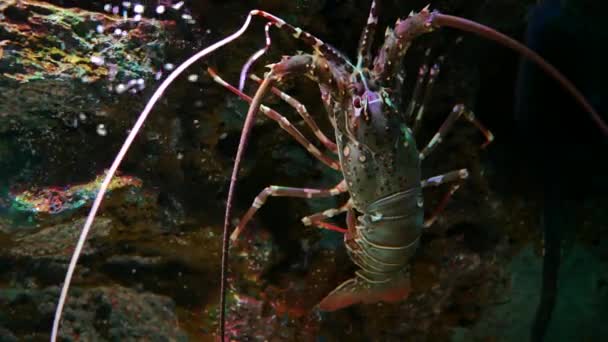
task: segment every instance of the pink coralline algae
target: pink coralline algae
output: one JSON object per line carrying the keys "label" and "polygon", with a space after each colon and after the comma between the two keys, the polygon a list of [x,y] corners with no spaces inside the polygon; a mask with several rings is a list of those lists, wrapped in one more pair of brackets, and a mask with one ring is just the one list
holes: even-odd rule
{"label": "pink coralline algae", "polygon": [[[60,187],[53,186],[40,189],[32,189],[10,194],[11,202],[11,208],[17,211],[35,213],[57,214],[62,212],[79,208],[92,202],[98,191],[105,176],[105,172],[98,176],[92,181],[87,183]],[[128,187],[141,187],[142,183],[140,179],[131,176],[117,175],[111,181],[108,187],[108,192],[118,189]]]}

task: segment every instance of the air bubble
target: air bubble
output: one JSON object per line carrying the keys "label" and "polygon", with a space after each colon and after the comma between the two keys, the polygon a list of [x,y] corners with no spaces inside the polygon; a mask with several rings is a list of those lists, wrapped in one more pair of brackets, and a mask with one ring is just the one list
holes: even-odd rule
{"label": "air bubble", "polygon": [[96,131],[98,135],[102,136],[106,136],[107,134],[107,130],[104,124],[99,124],[97,127]]}
{"label": "air bubble", "polygon": [[166,6],[160,5],[156,7],[156,13],[159,14],[159,15],[164,13],[166,8],[164,7]]}
{"label": "air bubble", "polygon": [[134,13],[141,14],[144,12],[145,8],[144,6],[140,4],[136,4],[134,7]]}
{"label": "air bubble", "polygon": [[198,75],[196,74],[192,74],[188,76],[188,81],[192,82],[196,82],[198,79]]}
{"label": "air bubble", "polygon": [[163,66],[166,71],[170,71],[174,69],[175,65],[171,63],[167,63]]}
{"label": "air bubble", "polygon": [[118,84],[115,89],[115,90],[118,94],[122,94],[123,93],[128,89],[126,85],[122,84]]}
{"label": "air bubble", "polygon": [[180,1],[178,2],[171,7],[176,10],[180,10],[183,6],[184,5],[184,1]]}

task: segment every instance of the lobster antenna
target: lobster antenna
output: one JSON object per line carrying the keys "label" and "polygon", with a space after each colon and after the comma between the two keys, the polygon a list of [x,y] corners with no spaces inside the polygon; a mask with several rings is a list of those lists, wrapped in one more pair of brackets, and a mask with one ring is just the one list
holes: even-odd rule
{"label": "lobster antenna", "polygon": [[428,24],[433,26],[442,27],[440,26],[450,27],[473,33],[498,43],[516,51],[536,64],[551,77],[555,79],[566,91],[570,93],[581,106],[586,110],[605,136],[608,136],[608,125],[606,124],[580,91],[576,88],[572,82],[568,79],[552,65],[539,55],[524,45],[509,37],[489,27],[460,17],[442,14],[436,11],[432,11]]}
{"label": "lobster antenna", "polygon": [[239,85],[239,91],[243,91],[248,71],[251,65],[268,50],[271,44],[271,39],[269,33],[270,28],[273,24],[272,22],[268,22],[265,26],[265,31],[266,43],[265,47],[259,50],[250,57],[244,65],[240,74]]}
{"label": "lobster antenna", "polygon": [[59,324],[69,288],[78,260],[90,229],[111,180],[120,165],[132,143],[143,125],[147,117],[157,102],[171,83],[185,70],[201,58],[223,46],[231,42],[243,34],[249,25],[253,15],[257,15],[259,11],[253,10],[248,15],[245,22],[241,28],[231,35],[211,45],[192,56],[180,65],[165,79],[154,93],[139,116],[106,174],[87,217],[68,267],[68,268],[55,313],[51,335],[51,342],[55,342],[57,338],[59,328]]}
{"label": "lobster antenna", "polygon": [[295,38],[301,40],[325,57],[333,61],[337,61],[345,64],[352,68],[352,70],[360,75],[364,86],[366,90],[369,90],[365,76],[362,69],[353,64],[348,58],[341,53],[311,34],[297,27],[295,27],[276,16],[264,11],[258,10],[255,15],[260,15],[279,28],[290,34]]}
{"label": "lobster antenna", "polygon": [[220,342],[224,340],[225,328],[225,308],[226,288],[227,278],[226,280],[229,251],[229,227],[233,198],[236,187],[236,182],[240,165],[246,146],[250,132],[254,124],[255,114],[258,112],[261,102],[269,87],[271,87],[274,80],[273,69],[271,69],[262,82],[251,102],[246,117],[241,134],[230,182],[226,206],[223,234],[221,273],[220,298],[219,331]]}

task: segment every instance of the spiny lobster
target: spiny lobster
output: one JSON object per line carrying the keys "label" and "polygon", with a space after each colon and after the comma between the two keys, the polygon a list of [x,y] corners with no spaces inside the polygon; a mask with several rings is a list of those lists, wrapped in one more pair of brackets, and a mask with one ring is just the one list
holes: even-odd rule
{"label": "spiny lobster", "polygon": [[[465,169],[422,180],[420,172],[420,163],[439,143],[455,121],[461,116],[476,125],[486,137],[486,145],[493,137],[463,105],[457,105],[425,148],[419,152],[409,122],[416,126],[429,98],[430,88],[438,71],[437,66],[431,69],[424,89],[426,70],[422,71],[405,113],[400,112],[401,85],[397,77],[403,57],[414,39],[443,26],[469,31],[514,49],[537,64],[572,94],[591,116],[604,134],[608,136],[608,127],[582,95],[562,74],[531,50],[499,32],[468,20],[431,11],[427,7],[403,20],[398,20],[393,30],[388,29],[382,46],[372,62],[371,46],[378,20],[377,1],[372,1],[367,23],[360,39],[356,64],[351,63],[344,55],[312,35],[264,11],[254,10],[250,12],[243,26],[236,32],[197,53],[178,67],[164,80],[144,108],[106,175],[86,221],[69,266],[55,315],[51,340],[56,341],[61,315],[73,273],[85,240],[109,183],[154,105],[173,80],[199,59],[238,38],[247,28],[253,16],[266,18],[266,46],[248,60],[241,74],[240,90],[221,79],[212,69],[208,70],[216,81],[251,103],[245,121],[232,173],[225,213],[221,281],[219,336],[223,341],[226,278],[231,210],[239,167],[254,120],[255,114],[259,111],[276,121],[314,156],[330,167],[343,173],[344,180],[330,190],[290,188],[271,186],[261,192],[232,235],[234,240],[268,196],[284,196],[309,198],[332,196],[348,192],[351,198],[342,207],[304,218],[302,223],[343,232],[346,247],[353,262],[360,267],[355,277],[338,286],[319,305],[320,309],[335,310],[360,302],[395,301],[403,299],[408,293],[408,261],[415,251],[423,227],[431,224],[445,202],[458,188],[458,182],[468,177]],[[287,57],[272,65],[263,80],[253,77],[260,85],[254,97],[250,98],[242,92],[242,86],[250,65],[270,47],[268,31],[270,27],[276,27],[303,41],[313,49],[313,54],[303,54]],[[319,84],[324,104],[335,132],[336,144],[322,133],[301,104],[272,85],[286,78],[299,75],[305,76]],[[339,163],[323,154],[280,114],[260,103],[269,89],[295,108],[325,147],[339,156]],[[454,183],[431,218],[423,220],[421,188],[445,183]],[[347,230],[337,227],[322,220],[340,213],[347,212]]]}

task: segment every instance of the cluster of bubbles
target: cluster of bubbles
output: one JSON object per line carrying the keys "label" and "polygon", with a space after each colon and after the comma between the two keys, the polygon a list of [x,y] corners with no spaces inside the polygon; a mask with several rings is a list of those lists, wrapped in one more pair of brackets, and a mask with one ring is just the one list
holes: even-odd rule
{"label": "cluster of bubbles", "polygon": [[[118,4],[106,3],[103,7],[103,11],[111,15],[120,16],[125,23],[136,23],[140,21],[145,17],[153,17],[161,19],[171,14],[174,18],[177,14],[186,24],[194,24],[196,23],[185,7],[185,1],[163,0],[158,0],[156,5],[152,7],[140,2],[123,1]],[[132,94],[136,94],[146,88],[146,80],[143,78],[135,78],[108,86],[110,91],[119,95],[127,93]],[[95,65],[100,66],[105,66],[108,70],[108,80],[111,82],[115,80],[119,70],[116,64],[107,62],[102,53],[98,53],[90,57],[90,62]],[[171,72],[176,66],[172,63],[165,63],[156,73],[154,77],[155,81],[160,81],[163,77],[165,73]],[[116,38],[127,37],[129,33],[127,28],[123,27],[115,27],[111,33]],[[98,124],[96,128],[96,133],[100,136],[106,136],[108,133],[107,127],[103,124]],[[107,33],[107,28],[100,24],[96,26],[95,31],[99,34]],[[188,81],[195,83],[200,77],[196,74],[192,74],[188,76]]]}
{"label": "cluster of bubbles", "polygon": [[[104,12],[111,13],[114,15],[122,15],[125,20],[132,20],[137,21],[141,20],[146,10],[146,6],[140,3],[128,1],[124,1],[119,5],[113,5],[108,3],[104,5]],[[154,10],[154,13],[159,16],[165,14],[169,9],[177,11],[181,11],[184,7],[185,1],[178,1],[174,3],[170,0],[159,0],[157,5]],[[181,18],[189,22],[194,23],[194,21],[191,15],[185,12],[181,14]],[[132,19],[128,16],[132,14]]]}
{"label": "cluster of bubbles", "polygon": [[[106,3],[103,8],[105,12],[121,16],[125,22],[137,22],[141,21],[143,16],[151,10],[143,4],[136,2],[124,1],[117,5]],[[152,11],[154,16],[161,17],[171,11],[180,12],[180,18],[189,24],[195,24],[195,21],[191,15],[185,11],[185,2],[183,1],[159,0],[156,6]],[[143,78],[131,79],[126,82],[112,86],[110,90],[118,94],[128,93],[135,94],[145,89],[146,85]],[[106,62],[103,56],[98,54],[90,57],[90,62],[98,66],[107,66],[109,71],[108,78],[111,82],[114,80],[118,71],[117,66]],[[175,66],[171,63],[167,63],[155,74],[155,80],[160,80],[163,76],[163,71],[171,71]],[[113,35],[117,37],[126,37],[128,33],[127,29],[118,28],[114,28]],[[102,24],[96,26],[96,33],[102,34],[107,30]],[[191,75],[188,79],[192,82],[198,81],[198,75]]]}

